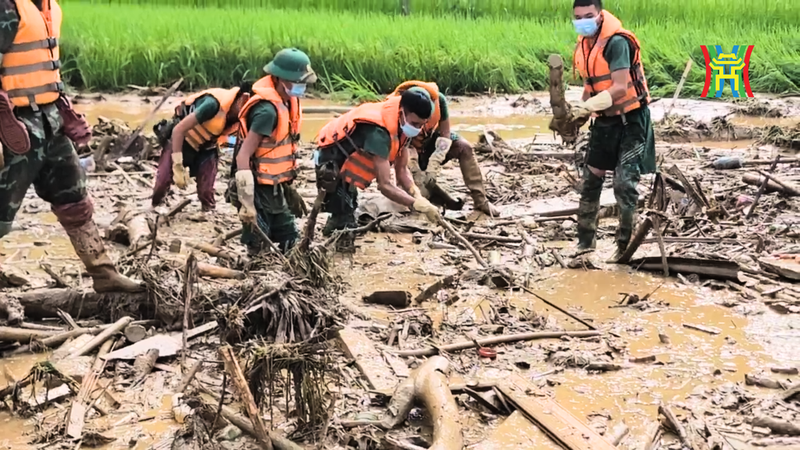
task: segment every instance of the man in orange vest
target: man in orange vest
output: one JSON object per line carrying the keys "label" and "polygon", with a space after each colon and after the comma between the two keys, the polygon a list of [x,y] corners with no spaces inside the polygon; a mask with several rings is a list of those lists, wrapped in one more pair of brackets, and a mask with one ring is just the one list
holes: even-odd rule
{"label": "man in orange vest", "polygon": [[609,261],[616,262],[623,254],[631,238],[638,199],[637,186],[641,175],[656,172],[654,136],[648,105],[650,96],[641,58],[641,45],[633,33],[623,28],[621,22],[608,11],[603,10],[601,0],[574,0],[574,25],[579,35],[573,62],[584,81],[584,92],[581,101],[571,107],[570,119],[575,122],[584,121],[593,114],[597,116],[590,127],[590,141],[583,176],[583,183],[578,215],[578,254],[592,251],[596,245],[597,214],[606,171],[614,171],[613,188],[620,211],[616,236],[617,250]]}
{"label": "man in orange vest", "polygon": [[[334,231],[356,227],[355,212],[357,206],[357,189],[366,189],[376,178],[379,191],[389,199],[423,214],[432,222],[438,223],[440,217],[436,207],[421,195],[408,168],[408,141],[418,135],[433,113],[433,105],[430,95],[425,91],[408,90],[397,96],[393,96],[382,102],[363,104],[327,123],[318,134],[317,149],[314,154],[318,188],[325,191],[324,211],[331,213],[323,231],[324,235],[331,235]],[[352,235],[339,242],[346,248],[352,241]],[[393,164],[398,187],[393,184],[391,174]]]}
{"label": "man in orange vest", "polygon": [[396,96],[407,90],[426,92],[432,99],[434,106],[432,116],[423,128],[422,132],[412,140],[409,156],[409,167],[413,174],[415,183],[419,188],[423,195],[434,203],[449,209],[460,210],[464,203],[452,199],[447,192],[437,185],[436,180],[444,164],[453,159],[458,160],[464,182],[473,199],[475,209],[494,217],[499,216],[499,211],[488,201],[479,165],[472,146],[469,142],[451,131],[448,105],[445,95],[440,92],[437,84],[418,81],[408,81],[399,85],[391,95]]}
{"label": "man in orange vest", "polygon": [[[239,215],[243,223],[242,243],[246,245],[250,253],[258,252],[265,245],[251,227],[257,226],[285,252],[293,246],[299,236],[293,215],[301,216],[305,203],[291,185],[297,175],[297,153],[300,137],[302,118],[300,99],[305,93],[307,85],[316,82],[317,78],[310,65],[310,58],[303,52],[294,48],[281,50],[264,69],[267,75],[253,85],[254,94],[239,113],[239,137],[234,156],[233,166],[236,193],[238,202],[232,201],[239,209]],[[299,201],[301,212],[296,209]]]}
{"label": "man in orange vest", "polygon": [[180,189],[186,189],[189,177],[196,177],[198,197],[203,211],[211,211],[215,209],[214,185],[218,169],[219,151],[219,140],[221,136],[227,136],[238,124],[238,113],[249,97],[252,84],[245,82],[239,86],[229,89],[210,89],[196,93],[185,98],[176,108],[172,122],[163,121],[155,126],[154,130],[162,145],[162,151],[152,197],[152,205],[157,206],[162,203],[173,183]]}
{"label": "man in orange vest", "polygon": [[39,197],[51,204],[53,212],[65,230],[76,252],[93,280],[95,292],[134,292],[142,290],[143,286],[118,273],[107,253],[103,241],[93,220],[93,203],[86,190],[86,175],[73,144],[87,145],[91,135],[88,125],[82,115],[77,114],[64,93],[60,75],[59,42],[62,18],[62,12],[56,0],[16,0],[5,2],[0,11],[0,51],[2,58],[0,66],[0,139],[3,145],[0,160],[0,238],[11,232],[13,221],[32,183]]}

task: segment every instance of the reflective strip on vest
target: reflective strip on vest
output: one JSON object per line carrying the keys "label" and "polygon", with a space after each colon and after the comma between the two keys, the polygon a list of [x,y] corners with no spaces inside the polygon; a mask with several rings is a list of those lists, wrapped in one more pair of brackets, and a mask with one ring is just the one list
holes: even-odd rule
{"label": "reflective strip on vest", "polygon": [[14,44],[13,43],[9,50],[5,54],[25,52],[33,50],[42,49],[53,49],[58,47],[59,43],[59,38],[48,38],[42,40],[30,42]]}

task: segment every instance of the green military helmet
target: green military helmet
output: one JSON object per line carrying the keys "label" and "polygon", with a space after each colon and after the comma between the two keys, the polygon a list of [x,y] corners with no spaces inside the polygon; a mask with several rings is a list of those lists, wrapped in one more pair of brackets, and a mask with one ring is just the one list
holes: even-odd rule
{"label": "green military helmet", "polygon": [[274,56],[273,60],[263,68],[266,73],[290,82],[311,84],[317,82],[317,77],[310,64],[310,60],[307,54],[300,50],[295,48],[288,48],[280,51]]}
{"label": "green military helmet", "polygon": [[435,109],[436,106],[429,93],[426,89],[419,86],[413,86],[409,88],[406,90],[413,92],[419,93],[430,101],[433,109]]}

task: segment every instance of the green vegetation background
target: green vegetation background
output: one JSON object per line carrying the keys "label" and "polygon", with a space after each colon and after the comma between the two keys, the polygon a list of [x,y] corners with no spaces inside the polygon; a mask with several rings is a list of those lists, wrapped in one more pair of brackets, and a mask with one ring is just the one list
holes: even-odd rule
{"label": "green vegetation background", "polygon": [[[62,0],[65,16],[62,42],[65,80],[72,86],[97,90],[115,90],[134,85],[166,85],[184,76],[186,89],[231,85],[261,76],[261,69],[277,50],[292,45],[307,51],[320,78],[322,91],[350,91],[362,97],[372,92],[387,92],[406,79],[434,80],[450,94],[497,92],[515,93],[546,88],[547,77],[546,57],[558,52],[571,62],[576,37],[571,22],[571,0],[409,0],[410,15],[402,15],[403,0],[169,0],[123,1]],[[656,96],[671,95],[690,57],[695,61],[682,96],[699,96],[706,73],[700,45],[755,45],[750,67],[750,81],[754,92],[800,92],[800,10],[794,0],[700,0],[693,2],[657,0],[616,0],[603,2],[643,42],[643,58],[650,87]]]}

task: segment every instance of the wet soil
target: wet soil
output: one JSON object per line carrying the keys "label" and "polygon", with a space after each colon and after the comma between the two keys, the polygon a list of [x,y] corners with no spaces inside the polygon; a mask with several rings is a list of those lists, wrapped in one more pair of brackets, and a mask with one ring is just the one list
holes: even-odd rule
{"label": "wet soil", "polygon": [[[554,364],[548,357],[560,341],[533,341],[498,347],[497,360],[481,359],[473,349],[451,354],[454,373],[450,383],[501,380],[515,372],[532,383],[542,396],[550,394],[577,418],[605,433],[622,421],[632,429],[622,448],[642,448],[649,438],[648,429],[657,419],[658,402],[680,402],[732,383],[744,384],[744,374],[768,372],[770,366],[800,367],[800,314],[781,314],[759,303],[743,302],[735,291],[604,264],[596,271],[559,269],[550,256],[550,249],[566,247],[574,235],[574,223],[567,220],[550,225],[528,225],[542,247],[537,250],[541,262],[530,272],[531,289],[608,333],[611,337],[566,342],[592,355],[614,354],[614,360],[624,366],[620,371],[598,373]],[[459,297],[453,302],[430,301],[404,313],[362,303],[361,297],[379,290],[406,290],[414,296],[441,277],[478,267],[465,250],[431,249],[429,237],[416,244],[411,233],[379,233],[360,237],[354,255],[335,257],[334,270],[348,285],[340,299],[377,325],[388,326],[400,320],[431,322],[436,343],[459,341],[474,333],[484,336],[497,324],[499,307],[538,316],[541,329],[582,330],[582,326],[528,294],[467,283],[449,294]],[[44,286],[52,281],[38,265],[44,260],[75,285],[90,281],[77,275],[81,267],[59,225],[45,203],[31,190],[17,219],[14,232],[0,242],[0,264],[23,272],[34,287]],[[489,128],[513,143],[551,143],[546,93],[504,98],[457,98],[452,101],[453,129],[474,143]],[[519,171],[486,159],[482,166],[490,196],[507,199],[499,220],[450,212],[447,217],[473,220],[485,230],[501,230],[496,222],[533,213],[543,206],[574,204],[579,199],[556,162],[535,164],[537,171]],[[145,449],[167,437],[180,426],[172,420],[170,391],[180,380],[182,374],[162,371],[152,374],[142,389],[116,392],[125,405],[101,423],[108,424],[117,441],[104,447]],[[194,201],[158,232],[167,243],[174,238],[211,240],[219,231],[237,228],[236,210],[221,199],[228,179],[222,177],[216,183],[218,203],[216,213],[202,215],[195,194],[187,196]],[[665,156],[667,165],[698,166],[721,155],[768,159],[788,150],[756,144],[756,140],[700,141],[677,145],[659,141],[659,154]],[[143,184],[112,174],[90,174],[89,187],[95,200],[95,219],[103,229],[116,217],[117,202],[127,201],[144,210],[149,204],[149,189]],[[75,102],[93,124],[100,116],[137,124],[149,113],[157,97],[105,96],[100,102],[88,96]],[[731,113],[735,107],[726,103],[662,100],[652,105],[654,120],[662,120],[666,111],[702,122]],[[465,425],[465,442],[478,448],[505,419],[480,412],[464,395],[458,397]],[[35,419],[23,420],[0,410],[0,434],[6,448],[27,449]],[[786,112],[782,118],[751,118],[740,114],[731,119],[736,125],[793,127],[800,121],[796,99],[765,99]],[[47,358],[47,354],[0,359],[0,385],[25,375],[32,365]],[[615,219],[603,219],[598,253],[605,257],[612,252]],[[450,165],[443,172],[444,184],[459,197],[467,197],[457,166]],[[380,414],[382,409],[347,400],[341,403],[335,417],[345,419],[367,410]],[[499,253],[501,263],[520,265],[519,243],[486,247]],[[298,190],[310,204],[315,192],[306,152]],[[302,139],[309,142],[332,114],[307,115]],[[622,294],[651,295],[651,307],[643,309],[617,307]],[[559,448],[535,428],[527,439],[536,448]],[[219,370],[209,369],[197,377],[213,388],[222,385]],[[430,336],[413,336],[405,343],[407,349],[425,346]],[[683,325],[697,324],[721,330],[715,336]],[[216,359],[212,339],[210,347],[191,356]],[[156,118],[170,117],[176,101],[170,100]],[[381,196],[373,188],[360,198],[363,205]],[[174,190],[165,209],[180,202],[183,193]],[[227,246],[242,254],[244,249],[234,238]],[[645,244],[643,253],[658,254],[657,245]],[[654,356],[654,362],[632,363],[629,359]],[[139,418],[116,426],[133,410]],[[123,246],[114,246],[113,259],[127,251]],[[790,214],[799,215],[795,204],[783,205]],[[330,104],[320,99],[304,104],[323,107]],[[797,168],[781,176],[800,178]],[[669,335],[670,344],[660,343],[659,334]],[[777,376],[797,384],[798,376]],[[758,395],[769,395],[769,391],[750,387]],[[649,177],[642,182],[643,194],[649,188]],[[413,368],[421,359],[404,359]],[[568,101],[581,93],[569,91]],[[343,448],[337,443],[329,443],[328,448]],[[417,227],[430,227],[417,220]]]}

